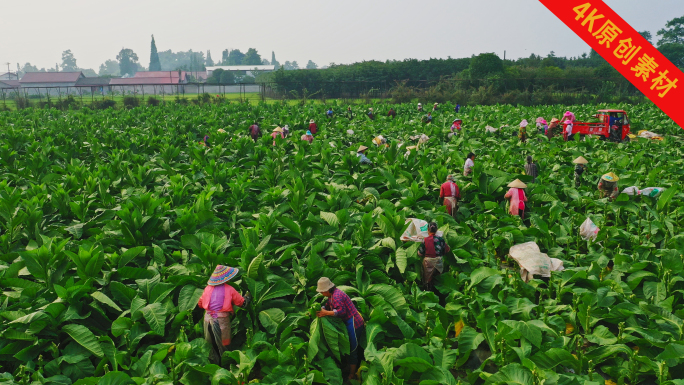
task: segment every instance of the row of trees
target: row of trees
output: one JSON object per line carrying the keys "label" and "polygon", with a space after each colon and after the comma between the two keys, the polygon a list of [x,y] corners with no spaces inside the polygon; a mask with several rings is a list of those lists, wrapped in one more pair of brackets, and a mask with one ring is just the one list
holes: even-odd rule
{"label": "row of trees", "polygon": [[[593,50],[578,57],[557,57],[553,51],[545,57],[533,54],[529,57],[515,60],[503,60],[492,52],[468,58],[390,61],[370,61],[345,65],[332,64],[329,68],[318,71],[276,71],[262,80],[275,82],[282,95],[315,93],[331,98],[387,90],[400,84],[406,87],[426,88],[433,87],[452,87],[457,90],[486,88],[487,92],[504,93],[516,92],[529,93],[541,88],[558,92],[587,92],[594,95],[610,89],[625,95],[639,94],[637,89]],[[657,34],[659,39],[656,45],[665,56],[680,67],[684,67],[684,16],[670,21]],[[652,41],[651,33],[642,32],[643,36]]]}

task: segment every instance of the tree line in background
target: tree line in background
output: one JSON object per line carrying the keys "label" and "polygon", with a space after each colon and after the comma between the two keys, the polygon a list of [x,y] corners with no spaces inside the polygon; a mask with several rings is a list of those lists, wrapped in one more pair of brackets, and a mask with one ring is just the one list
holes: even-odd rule
{"label": "tree line in background", "polygon": [[[100,76],[105,77],[124,76],[132,76],[139,71],[173,71],[177,70],[192,71],[205,71],[206,67],[217,66],[242,65],[274,65],[276,69],[295,70],[300,68],[296,61],[287,61],[282,65],[276,60],[275,53],[272,51],[270,61],[262,57],[255,48],[250,48],[244,53],[237,49],[227,49],[222,52],[221,61],[215,62],[212,58],[210,50],[205,53],[201,51],[196,52],[192,50],[173,52],[172,50],[158,51],[154,37],[152,35],[149,66],[145,68],[139,61],[138,55],[132,49],[124,48],[117,54],[116,59],[110,59],[101,64],[98,71],[78,67],[75,57],[71,50],[64,51],[62,55],[62,64],[57,63],[51,68],[39,68],[27,62],[23,66],[17,65],[17,73],[21,76],[28,72],[64,72],[81,71],[88,77]],[[319,67],[310,59],[306,66],[307,69],[315,69]]]}
{"label": "tree line in background", "polygon": [[[389,61],[384,62],[370,61],[345,65],[331,64],[329,68],[318,71],[278,71],[267,74],[256,80],[266,82],[275,82],[274,93],[295,98],[314,94],[321,98],[391,97],[400,103],[415,98],[435,101],[450,100],[476,104],[508,103],[529,105],[565,101],[583,102],[608,101],[633,101],[634,97],[643,99],[643,95],[602,57],[592,50],[589,54],[584,54],[579,57],[557,57],[553,51],[545,57],[533,54],[529,57],[515,60],[503,60],[495,53],[485,53],[471,58]],[[670,21],[657,34],[659,38],[656,46],[664,55],[679,67],[684,67],[684,16]],[[650,43],[653,39],[649,32],[641,32]]]}

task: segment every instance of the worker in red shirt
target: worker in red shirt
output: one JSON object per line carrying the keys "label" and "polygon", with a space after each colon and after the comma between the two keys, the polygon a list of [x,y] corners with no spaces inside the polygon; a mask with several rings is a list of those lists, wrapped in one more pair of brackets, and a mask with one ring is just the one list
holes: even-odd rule
{"label": "worker in red shirt", "polygon": [[309,130],[312,134],[316,134],[318,129],[318,128],[314,120],[312,119],[311,118],[309,126]]}
{"label": "worker in red shirt", "polygon": [[440,192],[440,198],[444,198],[444,204],[447,208],[447,212],[452,216],[455,217],[457,209],[458,201],[461,198],[459,189],[452,175],[448,175],[445,183],[441,185]]}
{"label": "worker in red shirt", "polygon": [[255,140],[255,143],[262,134],[260,129],[256,122],[254,122],[254,124],[249,127],[249,131],[251,136],[254,142]]}

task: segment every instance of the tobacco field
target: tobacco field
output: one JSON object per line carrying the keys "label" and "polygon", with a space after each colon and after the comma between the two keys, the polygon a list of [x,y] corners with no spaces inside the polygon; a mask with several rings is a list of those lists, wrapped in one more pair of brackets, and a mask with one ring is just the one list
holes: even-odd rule
{"label": "tobacco field", "polygon": [[[0,114],[0,384],[112,385],[143,384],[343,384],[349,343],[345,329],[331,319],[311,319],[309,309],[323,299],[315,290],[317,280],[325,275],[350,296],[366,321],[368,341],[360,371],[364,384],[519,384],[523,385],[684,384],[684,193],[683,131],[653,105],[601,105],[529,107],[496,106],[464,108],[457,116],[447,102],[429,125],[423,124],[414,104],[395,105],[397,119],[385,117],[390,104],[354,105],[354,119],[342,115],[347,106],[333,103],[336,116],[328,121],[322,104],[208,104],[200,106],[174,105],[105,111],[28,109]],[[518,143],[518,122],[561,116],[568,109],[584,120],[606,106],[628,110],[634,132],[644,128],[665,136],[663,141],[640,139],[618,144],[589,137],[584,141],[549,140],[530,125],[528,143]],[[233,318],[233,341],[220,366],[209,363],[198,300],[216,264],[238,267],[242,273],[230,283],[255,298]],[[438,222],[452,250],[434,292],[422,291],[418,243],[400,241],[408,217]],[[535,240],[543,252],[564,262],[565,271],[553,273],[548,284],[538,279],[525,283],[507,255],[510,246]],[[600,198],[596,186],[601,175],[611,170],[620,176],[620,189],[630,186],[667,188],[659,197],[620,195],[614,202]],[[508,214],[504,198],[508,183],[517,178],[527,183],[528,217],[523,221]],[[438,193],[448,174],[455,175],[463,197],[456,219],[448,216]],[[575,188],[572,160],[581,155],[589,161],[582,186]],[[580,238],[578,228],[588,217],[601,228],[594,243]],[[536,184],[522,172],[526,155],[532,155],[540,169]],[[272,147],[271,129],[288,124],[293,135]],[[427,134],[431,139],[406,156],[409,136]],[[312,144],[299,139],[313,118],[320,128]],[[255,118],[265,132],[255,144],[246,133]],[[476,152],[474,174],[463,178],[465,155]],[[363,143],[373,166],[360,165],[354,151]],[[449,127],[455,116],[464,120],[462,133],[449,139]],[[378,148],[370,141],[380,133],[389,140],[389,148]],[[364,115],[370,106],[379,115],[372,122]],[[492,135],[483,128],[507,125]],[[209,134],[209,149],[197,143]]]}

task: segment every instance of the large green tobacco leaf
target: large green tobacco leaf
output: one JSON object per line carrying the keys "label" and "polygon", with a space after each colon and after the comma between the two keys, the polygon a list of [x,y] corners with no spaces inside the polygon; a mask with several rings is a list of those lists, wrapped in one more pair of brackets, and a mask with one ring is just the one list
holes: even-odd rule
{"label": "large green tobacco leaf", "polygon": [[275,334],[279,323],[282,322],[285,317],[285,313],[280,309],[276,308],[272,308],[261,311],[258,316],[261,323],[264,328],[271,334]]}
{"label": "large green tobacco leaf", "polygon": [[68,334],[72,339],[98,357],[103,357],[104,353],[100,345],[95,336],[89,329],[84,326],[75,324],[69,324],[64,326],[63,326],[62,330]]}
{"label": "large green tobacco leaf", "polygon": [[108,373],[101,377],[97,384],[98,385],[131,385],[136,383],[124,372],[113,371]]}
{"label": "large green tobacco leaf", "polygon": [[496,373],[488,377],[485,384],[497,384],[501,383],[521,385],[534,385],[534,378],[532,372],[527,368],[519,364],[515,363],[514,364],[510,364],[502,368]]}
{"label": "large green tobacco leaf", "polygon": [[141,308],[141,310],[145,319],[148,323],[151,329],[156,333],[163,336],[165,331],[166,309],[159,303],[153,303]]}
{"label": "large green tobacco leaf", "polygon": [[203,293],[203,290],[193,285],[185,285],[181,290],[178,297],[178,308],[180,312],[190,311],[196,307],[199,300]]}

